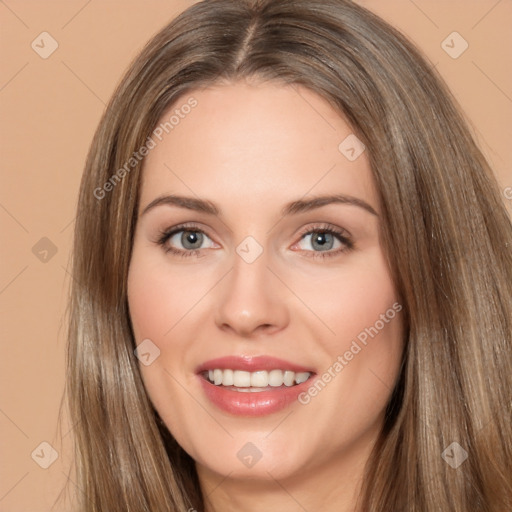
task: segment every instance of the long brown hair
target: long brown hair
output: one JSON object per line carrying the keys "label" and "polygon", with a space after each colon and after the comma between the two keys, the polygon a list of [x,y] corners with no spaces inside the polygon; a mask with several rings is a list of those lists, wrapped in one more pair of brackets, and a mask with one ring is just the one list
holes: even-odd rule
{"label": "long brown hair", "polygon": [[[81,184],[73,252],[73,276],[70,303],[67,394],[75,435],[78,496],[83,511],[170,511],[205,510],[193,462],[162,424],[148,397],[139,372],[127,303],[127,276],[136,220],[143,159],[126,164],[147,143],[159,119],[169,106],[200,88],[222,81],[249,79],[307,87],[327,100],[347,120],[366,147],[383,212],[382,238],[394,281],[404,305],[406,341],[402,369],[391,398],[384,427],[368,463],[359,505],[364,512],[512,511],[512,349],[512,227],[493,174],[474,141],[458,105],[434,69],[403,35],[367,10],[348,0],[208,0],[193,5],[160,31],[136,58],[117,88],[101,120],[89,152]],[[442,455],[455,442],[469,454],[456,470]]]}

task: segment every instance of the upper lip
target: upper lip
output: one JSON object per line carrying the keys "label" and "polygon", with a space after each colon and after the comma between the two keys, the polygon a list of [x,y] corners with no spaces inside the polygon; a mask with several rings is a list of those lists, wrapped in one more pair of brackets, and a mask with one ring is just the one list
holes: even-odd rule
{"label": "upper lip", "polygon": [[316,373],[310,368],[281,359],[269,356],[227,356],[209,360],[203,363],[196,368],[196,373],[200,373],[208,370],[219,369],[224,369],[241,370],[251,372],[277,369],[298,372],[303,372]]}

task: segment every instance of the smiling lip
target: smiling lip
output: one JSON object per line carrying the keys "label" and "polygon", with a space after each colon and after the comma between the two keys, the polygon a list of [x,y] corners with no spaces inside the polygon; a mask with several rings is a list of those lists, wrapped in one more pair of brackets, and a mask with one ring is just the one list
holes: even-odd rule
{"label": "smiling lip", "polygon": [[[270,414],[283,409],[298,399],[299,394],[304,391],[311,385],[315,372],[310,368],[292,363],[281,359],[265,356],[243,357],[229,356],[207,361],[196,368],[196,373],[205,394],[212,404],[224,411],[237,416],[260,416]],[[203,373],[212,369],[226,369],[239,370],[251,372],[276,369],[311,373],[311,377],[306,381],[290,387],[284,386],[265,391],[251,392],[242,392],[226,387],[213,384],[203,377]]]}
{"label": "smiling lip", "polygon": [[228,356],[207,361],[196,368],[196,373],[200,373],[212,369],[227,369],[240,370],[252,372],[260,370],[270,370],[275,369],[288,370],[296,372],[306,372],[315,373],[312,369],[307,367],[298,365],[285,360],[267,356]]}

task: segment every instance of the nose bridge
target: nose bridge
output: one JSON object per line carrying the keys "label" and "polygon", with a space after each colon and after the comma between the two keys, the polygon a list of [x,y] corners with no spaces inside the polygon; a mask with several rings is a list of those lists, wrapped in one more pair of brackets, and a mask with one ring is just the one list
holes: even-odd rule
{"label": "nose bridge", "polygon": [[278,330],[285,326],[288,321],[288,315],[285,298],[283,294],[282,286],[269,269],[272,255],[252,238],[248,237],[237,246],[234,256],[232,269],[225,278],[217,304],[216,322],[219,327],[225,329],[230,328],[243,336],[249,336],[254,330],[263,329],[270,331]]}

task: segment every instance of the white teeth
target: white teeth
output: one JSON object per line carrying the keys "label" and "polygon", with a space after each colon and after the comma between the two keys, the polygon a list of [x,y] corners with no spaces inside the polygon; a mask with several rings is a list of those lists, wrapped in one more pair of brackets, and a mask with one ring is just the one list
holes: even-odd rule
{"label": "white teeth", "polygon": [[280,387],[284,385],[288,387],[307,381],[312,374],[308,372],[301,372],[285,371],[277,369],[269,371],[260,371],[250,372],[238,370],[226,369],[212,369],[208,371],[208,380],[216,385],[231,386],[239,388],[248,388],[242,391],[260,391],[264,388],[273,387]]}
{"label": "white teeth", "polygon": [[301,372],[295,374],[295,381],[298,385],[299,384],[306,381],[309,377],[310,376],[309,372]]}
{"label": "white teeth", "polygon": [[234,383],[234,374],[233,370],[228,369],[224,370],[223,371],[222,385],[227,386],[232,386]]}
{"label": "white teeth", "polygon": [[285,371],[284,374],[283,381],[285,386],[291,386],[295,383],[294,382],[295,373],[291,371]]}
{"label": "white teeth", "polygon": [[222,384],[223,378],[223,371],[219,369],[215,369],[214,372],[214,384],[217,385],[218,385]]}
{"label": "white teeth", "polygon": [[283,385],[283,372],[280,370],[271,370],[269,373],[269,385],[273,387],[278,387]]}
{"label": "white teeth", "polygon": [[251,387],[267,387],[269,383],[269,379],[268,372],[266,371],[259,371],[251,373]]}
{"label": "white teeth", "polygon": [[250,387],[251,385],[251,376],[250,372],[245,371],[235,370],[233,373],[233,385],[236,387]]}

